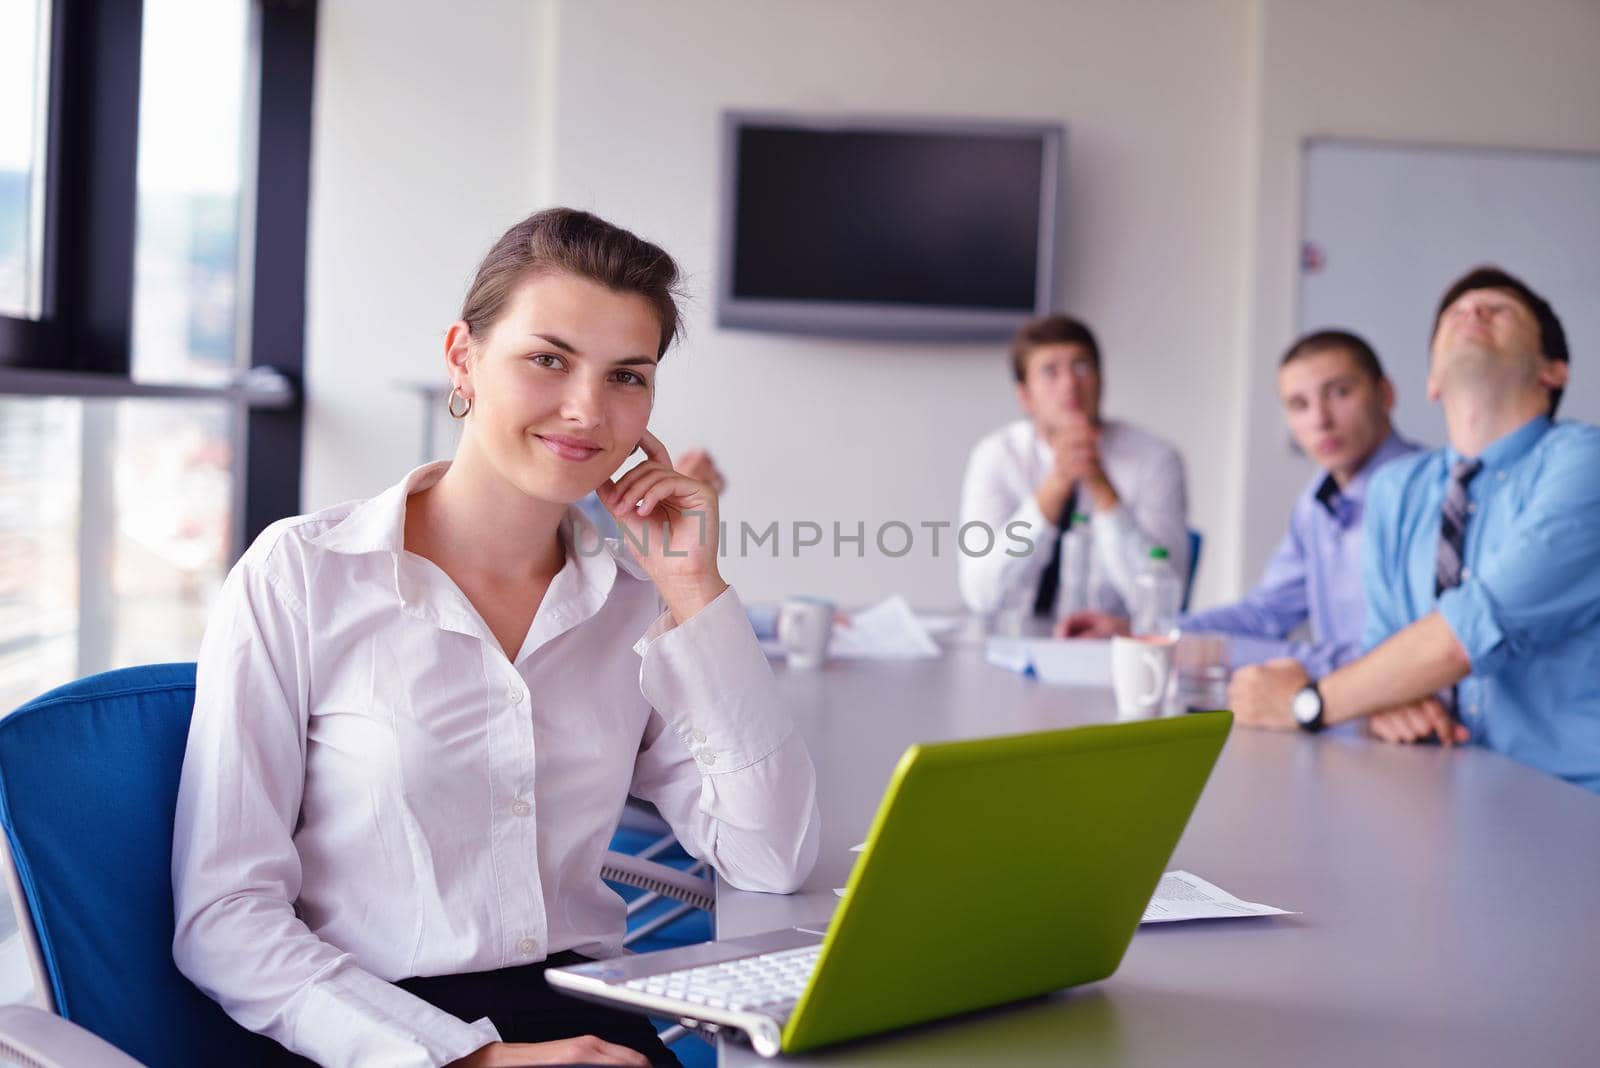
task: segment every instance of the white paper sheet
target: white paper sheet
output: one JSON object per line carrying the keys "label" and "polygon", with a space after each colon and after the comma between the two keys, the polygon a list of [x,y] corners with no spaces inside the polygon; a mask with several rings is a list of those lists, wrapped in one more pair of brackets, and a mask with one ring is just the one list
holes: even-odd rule
{"label": "white paper sheet", "polygon": [[1297,914],[1268,905],[1244,901],[1191,873],[1181,870],[1164,873],[1140,923],[1160,923],[1208,919],[1288,915]]}
{"label": "white paper sheet", "polygon": [[967,624],[967,618],[962,616],[933,613],[919,613],[916,617],[923,628],[930,636],[935,635],[954,633]]}
{"label": "white paper sheet", "polygon": [[893,595],[873,607],[851,614],[849,624],[835,623],[828,656],[846,659],[917,659],[939,657],[941,651],[901,595]]}

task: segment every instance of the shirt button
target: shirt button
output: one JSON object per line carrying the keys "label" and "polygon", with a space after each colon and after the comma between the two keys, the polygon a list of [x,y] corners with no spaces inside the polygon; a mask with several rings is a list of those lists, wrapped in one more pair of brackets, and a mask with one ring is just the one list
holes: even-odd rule
{"label": "shirt button", "polygon": [[517,947],[518,952],[524,955],[532,955],[538,950],[537,942],[531,938],[524,938],[517,943]]}
{"label": "shirt button", "polygon": [[1503,472],[1497,472],[1496,477],[1497,481],[1505,481],[1507,477],[1507,473]]}
{"label": "shirt button", "polygon": [[1471,568],[1463,566],[1461,573],[1461,576],[1463,580],[1467,579],[1471,577]]}
{"label": "shirt button", "polygon": [[531,811],[531,806],[526,800],[518,799],[512,803],[511,810],[514,815],[518,817],[526,817]]}
{"label": "shirt button", "polygon": [[1467,506],[1467,512],[1470,514],[1475,514],[1477,507],[1476,502],[1469,502]]}
{"label": "shirt button", "polygon": [[704,732],[698,728],[691,731],[691,737],[694,742],[698,743],[702,743],[706,741],[706,736]]}
{"label": "shirt button", "polygon": [[524,696],[524,691],[519,687],[514,685],[507,688],[507,698],[514,704],[520,704]]}
{"label": "shirt button", "polygon": [[703,765],[709,766],[715,763],[716,758],[714,753],[707,752],[699,754],[698,759]]}

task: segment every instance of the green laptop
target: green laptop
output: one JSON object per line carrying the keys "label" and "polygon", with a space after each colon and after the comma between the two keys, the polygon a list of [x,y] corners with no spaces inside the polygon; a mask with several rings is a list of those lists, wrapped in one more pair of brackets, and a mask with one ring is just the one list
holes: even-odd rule
{"label": "green laptop", "polygon": [[1117,969],[1230,730],[1231,713],[1216,713],[913,746],[900,759],[826,934],[798,928],[549,970],[549,984],[567,993],[617,1007],[740,1031],[762,1056],[802,1051],[1035,996],[1105,978]]}

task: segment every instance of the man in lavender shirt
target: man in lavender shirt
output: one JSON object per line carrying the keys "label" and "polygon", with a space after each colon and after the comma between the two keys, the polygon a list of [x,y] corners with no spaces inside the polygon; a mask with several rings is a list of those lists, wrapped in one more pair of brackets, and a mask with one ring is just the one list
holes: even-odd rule
{"label": "man in lavender shirt", "polygon": [[[1361,574],[1363,500],[1368,479],[1380,465],[1419,448],[1396,435],[1389,422],[1395,394],[1372,347],[1350,332],[1327,330],[1297,339],[1281,359],[1277,387],[1288,426],[1300,449],[1323,469],[1296,499],[1286,535],[1271,558],[1257,587],[1240,602],[1182,617],[1179,627],[1188,632],[1229,634],[1230,659],[1235,667],[1284,656],[1298,659],[1314,679],[1359,656],[1366,607]],[[1057,632],[1063,636],[1099,636],[1127,632],[1127,620],[1096,613],[1078,613],[1062,621]],[[1312,640],[1290,640],[1289,635],[1309,619]]]}

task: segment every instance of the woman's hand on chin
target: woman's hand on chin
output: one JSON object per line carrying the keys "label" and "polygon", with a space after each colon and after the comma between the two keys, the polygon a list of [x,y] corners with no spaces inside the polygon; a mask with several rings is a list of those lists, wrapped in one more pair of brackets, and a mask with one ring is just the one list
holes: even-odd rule
{"label": "woman's hand on chin", "polygon": [[640,443],[647,459],[616,480],[609,480],[598,488],[597,495],[621,528],[622,542],[653,580],[677,623],[685,622],[728,588],[717,566],[719,519],[717,495],[711,485],[675,471],[665,446],[646,429]]}

